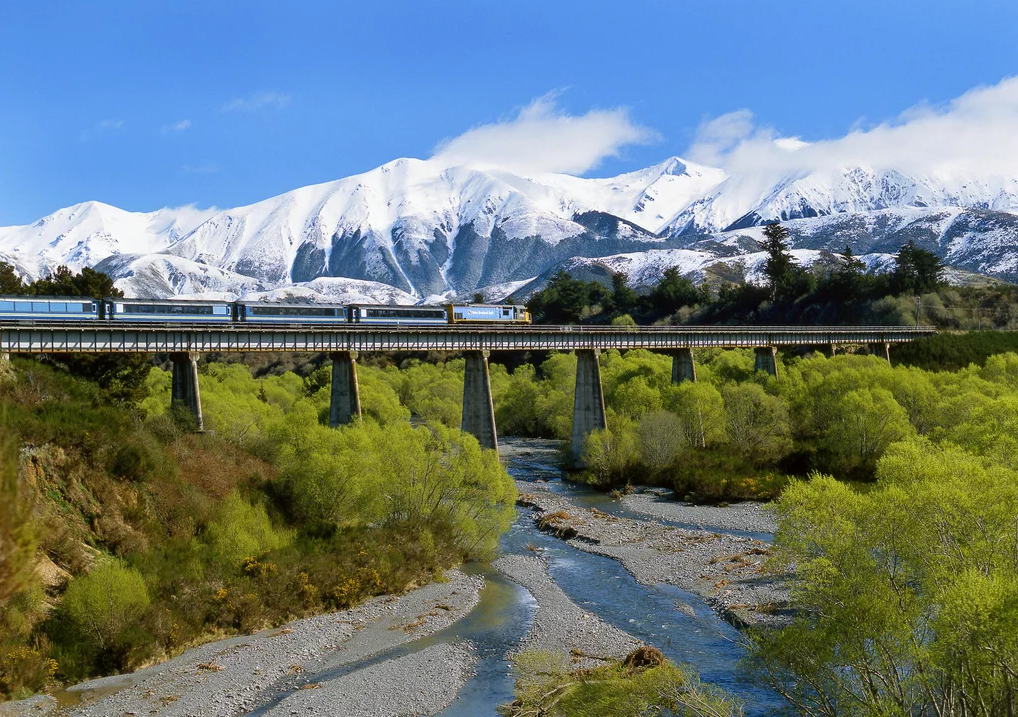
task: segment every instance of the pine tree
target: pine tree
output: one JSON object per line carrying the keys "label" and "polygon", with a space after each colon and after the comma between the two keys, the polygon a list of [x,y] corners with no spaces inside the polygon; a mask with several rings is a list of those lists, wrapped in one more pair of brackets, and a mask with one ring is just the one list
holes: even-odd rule
{"label": "pine tree", "polygon": [[932,252],[917,247],[915,242],[911,240],[901,248],[895,259],[896,265],[893,274],[894,282],[898,291],[920,294],[935,290],[942,282],[944,266],[938,257]]}
{"label": "pine tree", "polygon": [[769,281],[772,299],[776,300],[784,294],[785,290],[791,283],[797,267],[793,258],[786,248],[785,242],[790,236],[790,232],[779,224],[775,223],[765,226],[763,233],[765,238],[764,249],[768,255],[764,268],[764,272]]}
{"label": "pine tree", "polygon": [[858,259],[854,254],[850,246],[846,245],[845,249],[841,256],[842,262],[841,272],[848,274],[861,274],[865,272],[866,268],[865,263]]}

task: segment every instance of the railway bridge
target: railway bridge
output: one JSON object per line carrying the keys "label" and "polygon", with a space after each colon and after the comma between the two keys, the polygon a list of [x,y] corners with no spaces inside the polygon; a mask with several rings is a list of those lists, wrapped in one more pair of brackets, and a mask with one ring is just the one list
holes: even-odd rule
{"label": "railway bridge", "polygon": [[483,447],[497,448],[497,434],[488,370],[489,353],[530,350],[576,351],[577,359],[572,442],[573,459],[578,462],[587,434],[606,425],[598,356],[602,349],[646,349],[672,355],[672,382],[696,381],[693,350],[698,347],[755,348],[756,369],[777,377],[776,351],[780,347],[810,347],[832,355],[840,344],[865,344],[889,362],[889,345],[908,342],[937,332],[933,327],[844,327],[732,326],[620,327],[507,325],[399,326],[208,325],[59,322],[6,322],[0,326],[0,354],[132,353],[169,354],[172,362],[172,400],[184,403],[194,415],[200,430],[203,424],[196,364],[201,353],[242,352],[327,352],[332,360],[330,424],[334,427],[356,420],[361,414],[356,367],[357,353],[377,351],[461,351],[466,357],[462,419],[462,428],[476,437]]}

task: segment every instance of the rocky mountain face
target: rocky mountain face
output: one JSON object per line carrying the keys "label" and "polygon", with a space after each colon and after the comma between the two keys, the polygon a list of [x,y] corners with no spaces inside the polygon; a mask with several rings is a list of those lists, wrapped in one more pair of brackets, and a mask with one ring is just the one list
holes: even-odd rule
{"label": "rocky mountain face", "polygon": [[938,177],[853,167],[764,182],[673,158],[653,167],[611,178],[593,179],[551,174],[524,176],[490,168],[444,166],[433,160],[399,159],[360,175],[300,189],[248,206],[227,210],[169,209],[135,214],[93,201],[64,209],[27,226],[0,228],[0,257],[33,278],[59,265],[96,267],[113,275],[122,289],[132,296],[214,295],[394,302],[430,300],[480,292],[493,299],[517,291],[559,268],[606,276],[610,270],[626,270],[635,285],[651,283],[670,265],[697,279],[728,266],[729,274],[756,279],[762,224],[780,220],[791,230],[794,249],[805,264],[847,245],[878,267],[908,239],[935,252],[955,268],[1018,281],[1018,178]]}

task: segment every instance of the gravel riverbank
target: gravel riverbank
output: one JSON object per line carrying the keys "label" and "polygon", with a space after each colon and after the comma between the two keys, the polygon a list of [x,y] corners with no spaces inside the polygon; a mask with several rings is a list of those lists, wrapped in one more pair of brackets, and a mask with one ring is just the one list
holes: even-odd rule
{"label": "gravel riverbank", "polygon": [[777,527],[775,518],[767,506],[761,503],[749,502],[738,503],[723,507],[695,505],[678,501],[673,491],[648,491],[624,496],[620,502],[625,508],[649,516],[692,525],[706,529],[736,530],[748,532],[773,534]]}
{"label": "gravel riverbank", "polygon": [[518,482],[520,505],[535,509],[534,519],[541,528],[567,540],[578,549],[618,559],[638,581],[648,585],[667,583],[702,596],[710,606],[730,621],[739,624],[773,624],[784,619],[788,593],[780,577],[765,573],[764,564],[771,551],[768,543],[750,538],[667,526],[651,521],[636,520],[609,515],[594,508],[579,507],[566,496],[541,489],[532,483]]}
{"label": "gravel riverbank", "polygon": [[588,667],[603,663],[604,659],[620,659],[641,645],[640,641],[576,605],[549,576],[545,561],[536,556],[518,555],[504,555],[493,562],[493,567],[506,577],[527,589],[537,601],[538,607],[534,621],[521,646],[521,650],[530,649],[567,653],[572,656],[577,667]]}
{"label": "gravel riverbank", "polygon": [[476,654],[468,642],[454,644],[440,643],[398,658],[383,661],[323,683],[307,683],[315,687],[306,687],[292,693],[271,710],[265,713],[267,717],[288,717],[295,715],[330,717],[415,717],[419,715],[434,715],[452,702],[469,676],[476,661]]}
{"label": "gravel riverbank", "polygon": [[[54,714],[82,717],[115,717],[156,714],[162,717],[216,717],[245,714],[299,690],[332,695],[338,688],[314,679],[314,674],[356,661],[441,630],[465,616],[475,607],[483,580],[454,570],[447,572],[448,582],[430,584],[402,596],[378,597],[353,610],[296,620],[278,629],[206,644],[188,651],[170,661],[126,675],[103,678],[76,685],[59,696],[64,704],[80,695],[81,704],[59,708],[56,699],[37,698],[21,703],[6,703],[0,709],[2,716]],[[452,700],[465,679],[469,651],[459,647],[454,661],[444,660],[451,667],[440,671],[432,669],[438,654],[450,659],[450,654],[431,652],[423,657],[410,655],[400,660],[382,662],[370,668],[374,679],[387,680],[389,674],[407,688],[384,695],[387,699],[385,710],[371,713],[376,715],[433,714],[420,711],[422,703],[438,710]],[[315,697],[308,697],[308,711],[297,708],[284,714],[360,714],[319,710]],[[348,685],[358,672],[353,671],[335,681]],[[420,667],[420,678],[408,678]],[[308,690],[307,684],[321,685]]]}

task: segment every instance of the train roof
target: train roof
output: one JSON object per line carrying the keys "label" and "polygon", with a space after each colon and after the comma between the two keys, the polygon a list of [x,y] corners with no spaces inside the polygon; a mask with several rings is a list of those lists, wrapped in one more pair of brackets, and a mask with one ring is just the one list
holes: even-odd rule
{"label": "train roof", "polygon": [[96,301],[95,298],[87,296],[52,296],[30,295],[21,294],[19,295],[0,295],[0,300],[35,301],[61,301],[65,302],[70,301]]}
{"label": "train roof", "polygon": [[235,303],[242,306],[275,307],[310,307],[333,308],[344,308],[351,304],[339,303],[303,302],[281,301],[253,301],[237,300]]}
{"label": "train roof", "polygon": [[105,297],[104,301],[116,303],[141,304],[166,305],[227,305],[234,302],[227,300],[214,300],[170,299],[127,298],[123,298]]}
{"label": "train roof", "polygon": [[497,308],[513,307],[520,308],[524,308],[524,305],[510,303],[506,304],[492,304],[470,303],[455,303],[449,305],[461,307]]}

